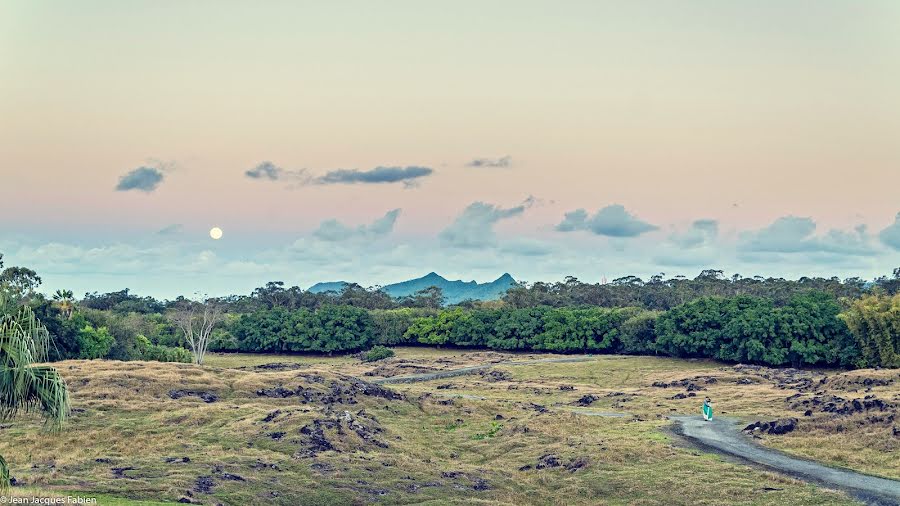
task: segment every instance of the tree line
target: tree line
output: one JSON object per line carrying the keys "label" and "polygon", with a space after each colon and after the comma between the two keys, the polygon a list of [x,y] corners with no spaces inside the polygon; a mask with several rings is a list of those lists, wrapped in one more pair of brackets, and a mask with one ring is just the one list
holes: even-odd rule
{"label": "tree line", "polygon": [[797,294],[780,306],[770,299],[747,295],[724,297],[703,297],[662,312],[635,307],[605,308],[600,307],[560,308],[545,306],[517,308],[507,306],[470,308],[456,306],[439,310],[413,310],[409,308],[371,311],[349,306],[325,306],[317,310],[262,309],[234,318],[211,347],[221,351],[266,352],[353,352],[379,345],[421,345],[484,348],[507,351],[539,351],[569,353],[650,354],[689,358],[703,358],[777,366],[900,367],[900,293],[892,296],[879,291],[843,305],[831,294],[817,290]]}
{"label": "tree line", "polygon": [[[431,287],[404,298],[392,298],[377,287],[365,288],[351,283],[339,292],[313,293],[274,280],[248,294],[194,301],[181,297],[167,302],[137,295],[127,289],[106,293],[88,293],[77,301],[71,291],[59,291],[50,298],[36,291],[42,280],[33,270],[20,267],[3,268],[0,254],[0,296],[30,308],[54,338],[48,358],[55,360],[70,358],[180,361],[201,360],[206,348],[216,351],[344,353],[368,349],[374,345],[428,345],[535,351],[643,354],[709,358],[774,365],[900,366],[900,269],[868,283],[857,278],[802,278],[798,279],[726,277],[719,271],[707,269],[694,278],[655,276],[646,281],[631,275],[601,284],[588,284],[571,277],[556,283],[523,283],[509,290],[499,301],[465,301],[448,307],[439,287]],[[218,316],[198,346],[184,315],[204,314],[212,307]]]}

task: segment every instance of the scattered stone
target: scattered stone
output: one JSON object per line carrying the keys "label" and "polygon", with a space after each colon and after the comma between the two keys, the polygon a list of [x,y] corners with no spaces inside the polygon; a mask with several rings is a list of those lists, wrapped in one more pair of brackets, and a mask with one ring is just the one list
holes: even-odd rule
{"label": "scattered stone", "polygon": [[527,407],[536,411],[539,413],[546,413],[550,411],[545,407],[545,406],[533,403],[529,403],[528,402]]}
{"label": "scattered stone", "polygon": [[212,403],[218,401],[218,396],[213,393],[205,391],[187,390],[173,390],[168,393],[170,398],[175,400],[190,396],[197,397],[207,403]]}
{"label": "scattered stone", "polygon": [[575,472],[583,468],[587,467],[590,463],[589,457],[580,456],[572,460],[572,461],[565,465],[566,469],[571,472]]}
{"label": "scattered stone", "polygon": [[313,457],[321,452],[328,451],[337,451],[329,439],[325,436],[323,426],[329,426],[334,427],[328,421],[314,420],[313,425],[306,425],[300,429],[300,433],[305,436],[304,445],[306,447],[297,454],[301,457]]}
{"label": "scattered stone", "polygon": [[476,478],[472,480],[473,485],[472,486],[473,490],[477,491],[481,491],[490,490],[490,483],[485,480],[481,478]]}
{"label": "scattered stone", "polygon": [[575,401],[575,404],[581,406],[585,407],[589,406],[594,402],[600,398],[590,394],[588,394]]}
{"label": "scattered stone", "polygon": [[165,457],[164,462],[169,464],[180,463],[188,463],[190,462],[190,458],[186,457]]}
{"label": "scattered stone", "polygon": [[295,392],[291,390],[287,389],[282,386],[278,386],[273,388],[267,389],[261,389],[256,392],[257,396],[275,398],[286,398],[294,396]]}
{"label": "scattered stone", "polygon": [[114,479],[131,478],[125,474],[127,473],[125,472],[136,469],[133,467],[116,467],[111,469]]}
{"label": "scattered stone", "polygon": [[456,387],[452,384],[441,384],[443,385],[438,385],[436,388],[439,390],[453,389]]}
{"label": "scattered stone", "polygon": [[108,458],[96,458],[95,461],[97,463],[101,463],[108,464],[112,463],[112,460]]}
{"label": "scattered stone", "polygon": [[535,466],[536,469],[554,468],[559,467],[562,465],[559,459],[556,455],[552,454],[545,454],[539,458],[537,463]]}
{"label": "scattered stone", "polygon": [[199,476],[195,482],[194,491],[200,493],[208,494],[212,493],[213,489],[216,484],[214,480],[211,476]]}
{"label": "scattered stone", "polygon": [[560,385],[559,388],[559,390],[564,391],[574,391],[575,389],[575,387],[571,385]]}
{"label": "scattered stone", "polygon": [[286,434],[285,432],[281,431],[277,431],[268,434],[269,437],[274,440],[281,440]]}
{"label": "scattered stone", "polygon": [[285,371],[286,370],[295,370],[307,367],[306,365],[297,363],[281,362],[277,362],[273,363],[270,363],[253,366],[253,369],[260,370]]}
{"label": "scattered stone", "polygon": [[276,464],[263,462],[263,461],[258,459],[251,467],[251,469],[256,470],[262,470],[269,469],[279,471],[282,469]]}
{"label": "scattered stone", "polygon": [[275,410],[265,415],[267,416],[262,419],[262,422],[267,423],[272,422],[277,416],[281,414],[281,410]]}
{"label": "scattered stone", "polygon": [[491,369],[489,370],[481,370],[478,374],[485,380],[490,382],[509,381],[513,378],[508,372]]}
{"label": "scattered stone", "polygon": [[783,418],[769,422],[762,422],[758,421],[748,425],[743,430],[743,431],[752,433],[757,431],[775,435],[783,435],[796,429],[799,420],[795,418]]}

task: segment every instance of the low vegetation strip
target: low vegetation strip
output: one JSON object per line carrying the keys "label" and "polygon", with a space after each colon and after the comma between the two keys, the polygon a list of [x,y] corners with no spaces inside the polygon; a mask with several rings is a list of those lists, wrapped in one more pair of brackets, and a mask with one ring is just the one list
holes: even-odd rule
{"label": "low vegetation strip", "polygon": [[679,416],[671,418],[678,423],[680,432],[686,437],[708,448],[777,470],[802,479],[846,490],[868,503],[891,505],[900,504],[900,481],[871,476],[844,469],[832,467],[786,455],[780,452],[754,444],[741,434],[739,422],[729,418],[720,418],[707,422],[696,416]]}

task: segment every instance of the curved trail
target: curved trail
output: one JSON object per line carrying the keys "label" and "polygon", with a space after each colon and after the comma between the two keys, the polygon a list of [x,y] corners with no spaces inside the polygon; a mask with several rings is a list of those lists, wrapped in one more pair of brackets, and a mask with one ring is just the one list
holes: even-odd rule
{"label": "curved trail", "polygon": [[520,361],[503,361],[494,363],[472,366],[429,373],[374,379],[369,382],[379,384],[395,384],[420,382],[453,377],[476,373],[479,371],[489,369],[498,366],[531,365],[547,363],[583,362],[595,359],[593,356],[578,356],[572,357]]}
{"label": "curved trail", "polygon": [[742,433],[735,420],[719,418],[707,423],[700,416],[671,416],[679,425],[681,434],[705,447],[761,465],[801,479],[845,490],[868,504],[879,505],[900,505],[900,481],[871,476],[844,469],[831,467],[814,462],[790,456],[754,443]]}
{"label": "curved trail", "polygon": [[[900,506],[900,481],[867,475],[844,469],[831,467],[811,461],[789,456],[778,451],[764,447],[753,442],[741,432],[738,421],[726,418],[719,418],[707,423],[699,416],[670,416],[678,425],[677,432],[700,446],[778,471],[803,480],[847,491],[857,498],[871,505],[884,506]],[[593,360],[594,356],[577,356],[573,357],[519,361],[508,361],[485,364],[429,373],[375,379],[369,381],[380,384],[396,384],[421,382],[472,374],[498,366],[529,365],[547,363],[582,362]],[[588,410],[567,410],[581,415],[618,417],[628,415],[623,413],[595,412]]]}

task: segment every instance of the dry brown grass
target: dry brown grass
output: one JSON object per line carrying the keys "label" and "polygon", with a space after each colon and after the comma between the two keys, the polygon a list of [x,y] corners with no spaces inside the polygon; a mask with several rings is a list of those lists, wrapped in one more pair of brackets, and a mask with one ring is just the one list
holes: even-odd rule
{"label": "dry brown grass", "polygon": [[[737,415],[783,413],[787,392],[767,383],[736,384],[744,374],[712,362],[635,357],[598,357],[590,362],[495,367],[508,377],[470,376],[390,387],[407,395],[405,402],[357,395],[353,404],[300,403],[297,397],[282,399],[257,396],[258,389],[301,386],[321,395],[330,391],[332,382],[344,386],[348,373],[366,379],[365,372],[399,364],[448,369],[507,359],[526,360],[526,355],[461,352],[446,353],[425,348],[400,349],[396,358],[368,365],[347,357],[307,357],[302,360],[256,355],[244,363],[236,357],[210,357],[210,365],[69,361],[58,364],[71,389],[76,413],[63,432],[46,434],[37,420],[25,420],[3,430],[0,452],[8,456],[15,477],[43,490],[73,490],[134,498],[176,500],[195,488],[199,477],[212,476],[216,483],[211,495],[193,491],[193,499],[206,503],[349,504],[361,502],[458,504],[848,504],[847,496],[742,465],[690,448],[667,432],[666,414],[697,412],[699,399],[670,399],[682,389],[652,387],[654,381],[669,382],[702,375],[717,378],[697,395],[711,394],[719,411]],[[388,447],[379,447],[343,426],[322,432],[338,450],[303,456],[306,438],[299,430],[315,421],[340,419],[345,413],[378,432],[373,436]],[[600,397],[586,410],[630,412],[624,419],[572,414],[573,403],[587,393]],[[205,391],[218,395],[219,401],[207,404],[197,397],[169,398],[174,389]],[[518,470],[550,454],[557,456],[561,468]],[[301,368],[275,371],[251,367],[272,362],[298,362]],[[778,441],[803,441],[816,435],[803,429]],[[191,462],[167,464],[163,458],[188,456]],[[224,479],[224,472],[241,476],[244,482]],[[307,383],[310,374],[323,377],[323,383]],[[787,450],[802,453],[809,450],[800,445]],[[838,442],[825,438],[826,445],[839,449]],[[128,468],[117,478],[112,468]],[[540,413],[533,404],[544,405],[549,411]]]}

